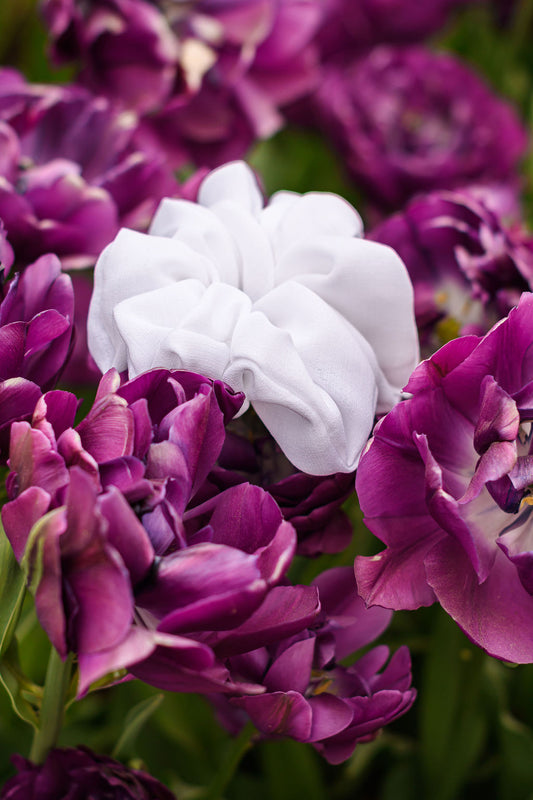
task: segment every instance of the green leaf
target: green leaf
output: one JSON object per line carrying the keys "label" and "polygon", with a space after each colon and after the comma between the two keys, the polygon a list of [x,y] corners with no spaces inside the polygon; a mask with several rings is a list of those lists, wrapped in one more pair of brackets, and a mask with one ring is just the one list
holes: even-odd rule
{"label": "green leaf", "polygon": [[28,691],[29,683],[21,671],[18,659],[18,649],[15,641],[13,641],[9,649],[5,654],[0,664],[0,682],[4,687],[9,696],[13,710],[24,721],[30,724],[36,729],[38,728],[38,715],[36,709],[36,703],[32,703],[31,700],[37,701],[36,695],[30,691]]}
{"label": "green leaf", "polygon": [[138,703],[127,715],[124,724],[124,729],[113,751],[113,758],[119,758],[132,754],[136,739],[141,729],[149,718],[160,705],[164,696],[163,694],[157,694]]}
{"label": "green leaf", "polygon": [[520,800],[530,796],[528,793],[533,785],[533,732],[527,727],[514,718],[509,714],[505,713],[501,715],[500,724],[501,749],[503,761],[501,772],[501,784],[500,788],[502,800]]}
{"label": "green leaf", "polygon": [[10,544],[0,523],[0,562],[1,566],[0,585],[0,658],[6,652],[12,640],[20,615],[25,592],[25,576],[18,564],[14,555]]}
{"label": "green leaf", "polygon": [[39,519],[32,527],[28,537],[23,558],[21,560],[21,567],[27,578],[28,587],[32,593],[35,593],[40,583],[43,572],[43,566],[44,548],[49,528],[54,526],[56,518],[63,518],[65,511],[65,507],[61,506],[48,512]]}
{"label": "green leaf", "polygon": [[483,663],[487,658],[482,652],[470,644],[455,623],[440,610],[436,610],[435,626],[427,659],[420,691],[421,751],[426,790],[431,792],[432,800],[454,800],[468,779],[469,772],[479,758],[487,734],[489,710],[483,694]]}
{"label": "green leaf", "polygon": [[412,761],[403,761],[392,765],[387,771],[385,777],[382,794],[381,793],[382,800],[418,800],[420,796],[419,788],[417,784],[417,777],[416,770]]}
{"label": "green leaf", "polygon": [[265,742],[261,744],[261,757],[268,788],[268,796],[280,800],[292,800],[296,797],[304,797],[308,800],[328,800],[330,794],[325,785],[322,771],[320,758],[310,746],[288,739],[280,741]]}

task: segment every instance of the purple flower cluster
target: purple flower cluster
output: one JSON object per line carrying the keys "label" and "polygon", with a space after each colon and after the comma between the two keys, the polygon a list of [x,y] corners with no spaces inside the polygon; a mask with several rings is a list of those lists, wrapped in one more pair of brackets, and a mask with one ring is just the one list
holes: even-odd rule
{"label": "purple flower cluster", "polygon": [[[75,428],[73,422],[78,404],[73,394],[52,390],[38,400],[31,420],[13,423],[7,486],[9,500],[2,509],[2,522],[16,556],[26,571],[40,622],[59,653],[76,652],[80,671],[79,695],[95,681],[125,669],[142,680],[162,689],[265,698],[258,704],[241,704],[254,720],[268,734],[262,719],[278,712],[280,685],[273,676],[287,669],[283,685],[290,695],[298,694],[315,721],[296,728],[276,726],[275,732],[314,742],[332,760],[345,759],[354,746],[407,709],[413,700],[407,653],[397,654],[382,674],[385,652],[345,671],[336,661],[376,637],[388,623],[389,612],[366,612],[357,599],[353,581],[325,575],[312,586],[291,585],[286,576],[296,547],[296,534],[270,495],[260,488],[243,482],[204,500],[202,487],[222,448],[226,424],[243,402],[224,385],[191,373],[154,370],[122,385],[118,373],[110,372],[102,379],[93,408]],[[309,673],[307,690],[288,664],[284,649],[306,650],[303,675]],[[310,669],[322,669],[326,683],[321,690],[310,677]],[[314,700],[331,678],[336,690]],[[262,651],[263,674],[251,668]],[[266,675],[269,660],[280,663]]]}
{"label": "purple flower cluster", "polygon": [[407,267],[414,287],[416,318],[422,345],[428,354],[453,337],[470,333],[483,334],[518,303],[521,293],[531,288],[533,280],[533,239],[518,223],[506,223],[506,215],[514,216],[514,211],[505,192],[496,187],[471,187],[461,190],[435,192],[415,198],[402,210],[375,227],[368,237],[389,245],[399,253]]}
{"label": "purple flower cluster", "polygon": [[141,771],[127,768],[120,763],[108,757],[95,754],[86,748],[75,748],[55,749],[50,752],[44,764],[37,765],[19,756],[13,756],[13,761],[18,773],[6,783],[0,792],[1,800],[74,800],[84,800],[89,797],[95,800],[155,800],[174,800],[174,795],[159,782],[146,773]]}
{"label": "purple flower cluster", "polygon": [[[79,66],[78,86],[31,85],[13,69],[0,69],[0,458],[9,468],[2,524],[35,600],[36,616],[62,660],[75,653],[79,694],[132,677],[163,690],[206,694],[231,733],[250,719],[262,737],[288,737],[310,744],[333,765],[341,762],[414,703],[409,652],[372,644],[388,625],[393,611],[440,603],[474,642],[499,659],[533,663],[533,546],[530,529],[533,487],[533,242],[517,221],[518,166],[527,146],[527,132],[514,110],[465,63],[423,45],[466,0],[193,0],[41,0],[54,59]],[[356,487],[368,527],[387,545],[383,552],[320,573],[310,585],[295,584],[302,558],[341,552],[351,541],[352,525],[341,505],[353,492],[354,472],[310,475],[294,467],[259,420],[279,404],[280,431],[290,439],[297,418],[306,432],[293,463],[312,472],[312,418],[286,381],[255,365],[279,363],[294,345],[292,376],[309,363],[313,367],[309,407],[343,423],[333,449],[338,455],[354,431],[350,415],[361,411],[353,386],[366,384],[370,411],[356,452],[345,468],[353,471],[375,415],[392,408],[417,357],[411,286],[395,254],[374,242],[391,246],[404,261],[414,287],[416,321],[428,359],[417,366],[398,405],[379,421],[357,469]],[[291,117],[320,130],[335,145],[375,224],[364,245],[360,216],[337,197],[278,192],[267,205],[249,167],[230,164],[203,183],[204,169],[241,157],[257,139],[272,136]],[[171,800],[171,792],[148,776],[83,749],[51,751],[40,767],[16,756],[17,775],[0,791],[0,798],[105,798]],[[99,313],[106,303],[105,356],[97,364],[131,369],[132,380],[112,369],[101,378],[93,405],[79,422],[79,398],[55,387],[61,375],[76,384],[94,377],[85,332],[91,281],[83,271],[101,257],[93,300],[93,342],[103,341]],[[365,275],[376,278],[378,312],[355,297],[353,246],[361,249]],[[403,307],[409,320],[409,357],[402,368],[394,359],[391,314]],[[118,237],[128,248],[103,250],[123,227],[144,231],[162,197],[197,197],[200,203],[166,202],[147,236],[122,230]],[[293,327],[287,302],[252,306],[282,283],[300,316]],[[399,295],[371,247],[398,265]],[[391,370],[405,370],[383,400],[382,359]],[[185,188],[178,187],[173,169],[199,167]],[[338,343],[346,331],[361,350],[360,362]],[[274,345],[265,339],[265,320],[279,332]],[[209,338],[204,364],[194,361]],[[334,321],[340,336],[324,338]],[[335,457],[322,472],[342,468]],[[362,328],[351,324],[361,310]]]}
{"label": "purple flower cluster", "polygon": [[264,693],[217,701],[222,720],[229,724],[233,722],[230,707],[245,710],[258,729],[266,736],[289,736],[299,741],[311,743],[331,764],[341,763],[349,757],[358,743],[372,740],[381,727],[406,712],[415,700],[415,691],[411,689],[410,658],[406,646],[399,649],[381,673],[389,654],[388,647],[379,646],[372,649],[350,667],[341,666],[340,661],[355,650],[368,645],[390,622],[390,612],[379,608],[368,610],[358,596],[352,569],[340,567],[323,572],[314,583],[320,594],[321,612],[312,627],[282,641],[230,659],[231,667],[249,680],[264,685]]}
{"label": "purple flower cluster", "polygon": [[325,71],[319,88],[314,96],[311,113],[319,119],[325,132],[337,146],[351,175],[380,210],[397,210],[416,193],[457,187],[470,182],[516,182],[515,172],[518,162],[525,152],[527,141],[526,130],[509,104],[496,96],[474,72],[451,55],[433,52],[422,47],[392,47],[380,46],[347,65],[331,66]]}
{"label": "purple flower cluster", "polygon": [[213,166],[242,155],[256,138],[271,135],[284,122],[279,109],[311,89],[318,80],[318,56],[312,40],[322,17],[321,6],[312,0],[201,0],[192,4],[169,4],[159,0],[101,0],[57,2],[46,0],[42,9],[53,39],[55,56],[60,60],[78,59],[82,66],[80,81],[92,89],[144,114],[145,134],[158,147],[164,146],[176,165],[192,159],[195,163]]}
{"label": "purple flower cluster", "polygon": [[78,87],[64,87],[28,84],[15,70],[3,69],[0,73],[0,215],[18,264],[26,264],[46,253],[53,252],[60,258],[64,268],[90,267],[102,249],[116,234],[121,224],[143,229],[147,226],[161,197],[177,193],[177,186],[168,169],[163,154],[144,153],[137,136],[137,120],[134,114],[118,111],[106,100]]}
{"label": "purple flower cluster", "polygon": [[483,338],[467,336],[450,342],[415,370],[405,390],[413,396],[398,405],[377,425],[370,445],[359,466],[356,485],[367,525],[388,547],[374,557],[358,557],[355,564],[359,591],[368,603],[395,609],[411,609],[438,601],[474,642],[496,657],[519,663],[533,661],[532,631],[533,599],[531,525],[531,488],[533,484],[531,445],[533,366],[533,295],[525,292],[517,306]]}

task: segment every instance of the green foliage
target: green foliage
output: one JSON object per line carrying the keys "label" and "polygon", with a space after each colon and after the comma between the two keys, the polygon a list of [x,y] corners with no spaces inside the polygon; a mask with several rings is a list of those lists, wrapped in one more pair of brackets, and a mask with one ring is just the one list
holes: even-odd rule
{"label": "green foliage", "polygon": [[141,701],[129,711],[124,720],[123,729],[122,733],[113,750],[112,757],[119,758],[134,754],[136,740],[142,728],[146,722],[158,707],[163,699],[163,694],[158,694],[152,697],[149,697]]}
{"label": "green foliage", "polygon": [[0,574],[0,658],[5,654],[12,640],[20,616],[25,590],[25,576],[18,564],[0,522],[0,563],[2,567]]}

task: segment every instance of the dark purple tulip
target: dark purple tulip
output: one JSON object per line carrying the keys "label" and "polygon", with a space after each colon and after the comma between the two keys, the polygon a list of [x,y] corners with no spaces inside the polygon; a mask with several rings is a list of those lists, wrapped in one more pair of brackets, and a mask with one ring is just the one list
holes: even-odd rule
{"label": "dark purple tulip", "polygon": [[355,3],[348,0],[327,0],[326,20],[319,36],[319,41],[326,55],[336,57],[343,53],[346,55],[382,44],[390,44],[414,43],[420,41],[441,28],[452,11],[470,0],[435,0],[430,3],[421,3],[417,0],[360,0]]}
{"label": "dark purple tulip", "polygon": [[415,313],[422,344],[428,355],[452,337],[471,333],[483,334],[518,302],[521,293],[533,286],[533,239],[518,224],[505,221],[506,204],[500,211],[503,199],[497,187],[472,187],[460,190],[436,192],[416,198],[402,211],[384,221],[371,231],[368,238],[390,245],[400,255],[408,270],[415,289]]}
{"label": "dark purple tulip", "polygon": [[51,750],[42,766],[37,765],[16,754],[12,760],[17,772],[4,786],[0,793],[1,800],[75,800],[85,800],[89,797],[93,800],[175,800],[174,795],[164,786],[147,773],[129,768],[109,757],[95,754],[85,747]]}
{"label": "dark purple tulip", "polygon": [[37,383],[44,391],[54,385],[66,362],[71,348],[73,333],[74,299],[72,283],[69,277],[61,272],[61,265],[57,257],[49,254],[43,256],[1,287],[0,320],[0,381],[20,376]]}
{"label": "dark purple tulip", "polygon": [[366,609],[358,595],[351,568],[338,568],[324,572],[315,583],[321,602],[321,614],[307,630],[274,644],[232,657],[228,662],[231,671],[264,687],[264,693],[231,698],[229,704],[221,699],[214,699],[222,720],[231,729],[238,728],[239,722],[235,709],[245,710],[259,730],[267,737],[289,736],[299,741],[311,743],[331,763],[339,763],[350,756],[358,742],[372,740],[383,726],[407,711],[414,701],[415,693],[411,688],[410,661],[407,648],[401,648],[382,671],[388,656],[388,647],[376,647],[348,668],[341,666],[338,661],[374,640],[390,622],[390,613],[383,609]]}
{"label": "dark purple tulip", "polygon": [[[9,448],[10,429],[13,422],[31,419],[36,404],[41,395],[41,391],[51,387],[60,375],[70,352],[73,332],[73,293],[70,278],[62,274],[58,259],[52,255],[45,255],[28,267],[22,275],[17,273],[10,281],[0,280],[0,463],[5,463]],[[0,227],[0,256],[5,275],[12,262],[12,251]]]}
{"label": "dark purple tulip", "polygon": [[490,654],[512,662],[533,662],[533,579],[530,532],[531,488],[533,481],[531,447],[531,422],[533,418],[533,294],[524,293],[518,306],[483,338],[468,336],[451,341],[415,370],[405,390],[413,396],[401,403],[377,425],[369,447],[358,468],[356,486],[367,525],[388,547],[376,556],[356,559],[356,575],[360,592],[367,603],[395,609],[411,609],[438,601],[473,641]]}
{"label": "dark purple tulip", "polygon": [[325,132],[337,146],[353,178],[367,193],[380,212],[399,209],[415,194],[437,189],[447,189],[470,183],[517,183],[516,168],[527,147],[527,134],[517,115],[507,102],[495,95],[476,73],[452,55],[432,52],[421,47],[399,48],[381,46],[346,66],[330,68],[323,78],[315,97],[315,111]]}
{"label": "dark purple tulip", "polygon": [[139,228],[147,227],[154,209],[163,196],[176,193],[177,187],[166,166],[162,155],[144,153],[136,140],[137,122],[135,115],[117,111],[102,97],[96,98],[82,88],[35,85],[28,84],[12,70],[0,70],[0,174],[3,179],[0,188],[0,213],[17,261],[25,265],[47,251],[59,255],[64,267],[75,268],[92,265],[100,251],[116,234],[121,224]]}
{"label": "dark purple tulip", "polygon": [[196,496],[218,456],[225,437],[224,423],[231,419],[243,401],[223,384],[189,372],[154,370],[122,385],[118,373],[111,371],[102,378],[92,409],[74,429],[77,399],[67,392],[50,392],[39,399],[30,423],[23,421],[12,424],[7,488],[9,500],[2,509],[3,524],[17,559],[26,565],[39,620],[59,653],[76,652],[80,671],[79,693],[83,694],[92,682],[124,668],[155,686],[178,691],[251,693],[263,690],[258,685],[233,680],[223,660],[228,656],[292,635],[312,623],[320,608],[314,587],[282,586],[296,547],[296,534],[268,493],[250,484],[237,485],[201,503]]}
{"label": "dark purple tulip", "polygon": [[163,146],[176,166],[190,160],[198,164],[213,166],[242,156],[256,138],[269,136],[283,125],[281,108],[311,90],[316,84],[319,74],[317,50],[311,41],[322,19],[322,7],[313,0],[203,0],[187,6],[140,0],[68,0],[60,5],[52,0],[43,3],[43,13],[52,35],[55,56],[61,60],[77,59],[81,66],[80,80],[91,88],[144,115],[145,142],[151,141],[155,153]]}

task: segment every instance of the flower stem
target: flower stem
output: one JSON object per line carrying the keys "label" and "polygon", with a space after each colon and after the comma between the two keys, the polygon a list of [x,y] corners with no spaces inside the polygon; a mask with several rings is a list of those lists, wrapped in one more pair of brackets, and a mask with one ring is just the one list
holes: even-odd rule
{"label": "flower stem", "polygon": [[40,713],[40,726],[35,732],[29,759],[36,763],[41,763],[45,760],[49,750],[56,745],[63,721],[65,706],[65,701],[71,677],[72,655],[69,655],[64,662],[52,646],[49,659],[45,681],[43,697]]}
{"label": "flower stem", "polygon": [[206,787],[204,791],[200,793],[198,800],[220,800],[223,792],[229,784],[246,752],[252,747],[253,741],[253,737],[256,732],[255,728],[250,721],[242,730],[238,736],[231,744],[231,748],[220,770],[215,776],[210,785]]}

